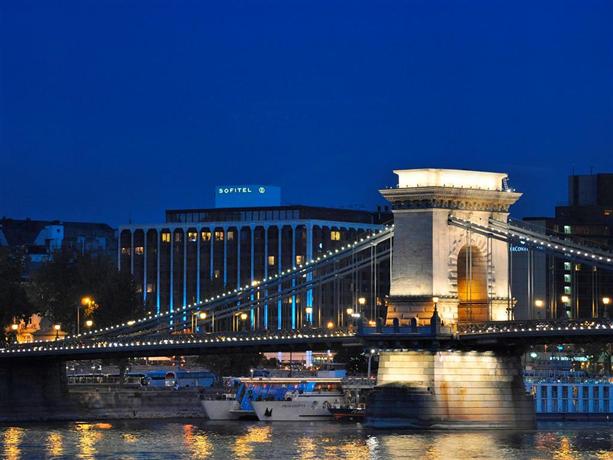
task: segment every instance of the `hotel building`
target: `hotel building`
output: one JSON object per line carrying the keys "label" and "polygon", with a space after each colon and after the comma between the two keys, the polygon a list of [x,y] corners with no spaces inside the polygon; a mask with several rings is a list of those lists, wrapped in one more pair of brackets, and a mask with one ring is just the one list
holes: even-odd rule
{"label": "hotel building", "polygon": [[[228,206],[205,209],[167,210],[165,223],[153,225],[130,225],[119,227],[118,265],[120,270],[129,270],[133,275],[145,303],[149,308],[158,312],[198,302],[220,293],[261,280],[351,242],[381,228],[391,217],[391,213],[373,212],[319,207],[270,205],[270,197],[261,197],[272,187],[254,186],[218,187],[216,204]],[[344,318],[339,308],[357,305],[359,299],[365,316],[372,320],[389,289],[389,275],[380,274],[375,292],[372,285],[373,273],[365,273],[348,280],[343,280],[341,299],[332,300],[333,294],[324,292],[312,293],[308,296],[293,296],[265,309],[250,319],[252,328],[293,328],[305,324],[304,307],[311,306],[318,320],[339,322]],[[218,195],[233,190],[257,190],[256,195],[229,202]],[[383,263],[379,270],[390,270]],[[256,206],[265,201],[267,206]]]}

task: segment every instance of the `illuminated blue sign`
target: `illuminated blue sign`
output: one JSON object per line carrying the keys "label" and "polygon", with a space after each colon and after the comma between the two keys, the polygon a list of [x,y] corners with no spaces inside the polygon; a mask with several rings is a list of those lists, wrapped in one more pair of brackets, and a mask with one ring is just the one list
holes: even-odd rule
{"label": "illuminated blue sign", "polygon": [[242,207],[256,207],[277,206],[281,206],[281,190],[279,186],[261,185],[221,185],[215,187],[215,208]]}

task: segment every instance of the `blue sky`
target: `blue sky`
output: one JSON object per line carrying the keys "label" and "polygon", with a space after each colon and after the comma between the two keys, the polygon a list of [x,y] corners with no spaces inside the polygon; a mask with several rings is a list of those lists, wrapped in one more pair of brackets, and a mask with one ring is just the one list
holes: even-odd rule
{"label": "blue sky", "polygon": [[382,202],[377,189],[394,184],[393,169],[434,166],[509,172],[512,186],[526,193],[512,212],[516,216],[552,214],[554,206],[566,200],[566,178],[570,173],[613,172],[613,1],[332,1],[90,1],[0,1],[0,215],[121,223],[161,221],[164,208],[212,207],[215,184],[263,183],[281,185],[285,203],[372,208]]}

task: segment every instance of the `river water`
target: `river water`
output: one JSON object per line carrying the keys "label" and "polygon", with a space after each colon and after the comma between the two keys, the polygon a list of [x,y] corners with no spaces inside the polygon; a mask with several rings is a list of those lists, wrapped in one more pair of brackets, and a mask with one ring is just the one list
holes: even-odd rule
{"label": "river water", "polygon": [[419,459],[495,459],[499,460],[537,458],[582,459],[586,458],[613,459],[613,425],[557,424],[543,424],[535,431],[441,431],[425,432],[369,430],[358,424],[341,424],[330,422],[284,423],[240,422],[180,421],[120,421],[93,423],[16,424],[0,426],[1,454],[3,459],[156,459],[260,459],[271,460],[291,458],[302,459],[381,459],[396,458]]}

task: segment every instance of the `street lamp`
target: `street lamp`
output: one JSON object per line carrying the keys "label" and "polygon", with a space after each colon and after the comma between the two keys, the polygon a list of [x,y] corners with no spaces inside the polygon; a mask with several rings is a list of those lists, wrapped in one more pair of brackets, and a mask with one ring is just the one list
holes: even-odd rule
{"label": "street lamp", "polygon": [[85,321],[85,326],[90,330],[93,325],[93,320],[89,319]]}
{"label": "street lamp", "polygon": [[373,356],[376,352],[376,350],[375,349],[371,349],[368,356],[368,367],[367,376],[369,380],[371,376],[371,361]]}
{"label": "street lamp", "polygon": [[562,303],[565,305],[566,316],[569,317],[570,317],[570,297],[567,295],[562,295],[561,298]]}
{"label": "street lamp", "polygon": [[535,307],[540,309],[541,308],[544,306],[544,301],[540,299],[536,299],[534,302],[534,305]]}
{"label": "street lamp", "polygon": [[11,330],[15,332],[18,330],[19,326],[19,325],[15,323],[11,325]]}
{"label": "street lamp", "polygon": [[308,325],[310,326],[312,325],[312,321],[313,307],[311,306],[306,306],[305,309],[307,320]]}
{"label": "street lamp", "polygon": [[[86,316],[91,315],[96,306],[95,302],[93,298],[89,296],[85,296],[81,298],[81,306],[87,307]],[[80,331],[80,308],[77,304],[76,315],[76,335],[79,335]]]}
{"label": "street lamp", "polygon": [[56,335],[55,339],[58,340],[59,336],[60,328],[61,330],[61,326],[60,324],[56,324],[53,326],[55,331],[56,331]]}
{"label": "street lamp", "polygon": [[603,315],[604,317],[608,317],[608,306],[610,303],[611,299],[608,297],[603,297],[602,300],[603,306],[604,304]]}
{"label": "street lamp", "polygon": [[354,312],[354,309],[350,307],[346,309],[346,311],[347,315],[351,316]]}
{"label": "street lamp", "polygon": [[240,313],[240,316],[239,316],[242,323],[242,331],[244,331],[246,330],[246,326],[245,322],[246,322],[248,316],[246,312],[244,312]]}
{"label": "street lamp", "polygon": [[333,321],[328,321],[326,326],[328,330],[329,328],[330,330],[334,328],[334,324]]}
{"label": "street lamp", "polygon": [[198,319],[203,320],[207,319],[207,313],[205,312],[195,312],[192,314],[191,323],[191,329],[193,334],[196,330],[198,326]]}

